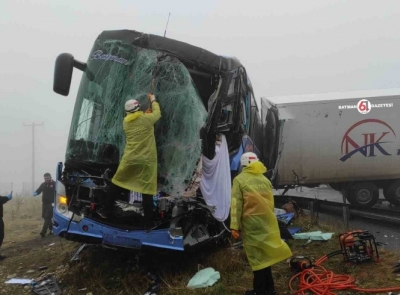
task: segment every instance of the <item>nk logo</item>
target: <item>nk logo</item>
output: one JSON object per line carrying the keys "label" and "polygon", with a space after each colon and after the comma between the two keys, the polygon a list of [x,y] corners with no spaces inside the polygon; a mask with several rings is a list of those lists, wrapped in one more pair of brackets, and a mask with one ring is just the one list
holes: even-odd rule
{"label": "nk logo", "polygon": [[[341,151],[343,155],[340,160],[344,162],[354,155],[359,153],[365,157],[374,157],[378,155],[391,156],[390,149],[390,145],[396,137],[394,130],[386,122],[376,119],[365,119],[354,124],[348,129],[343,137],[341,145]],[[374,130],[381,130],[378,132],[365,132],[366,128],[365,123],[369,128],[374,126]],[[397,150],[397,155],[400,155],[400,150]],[[353,139],[358,137],[358,140]]]}

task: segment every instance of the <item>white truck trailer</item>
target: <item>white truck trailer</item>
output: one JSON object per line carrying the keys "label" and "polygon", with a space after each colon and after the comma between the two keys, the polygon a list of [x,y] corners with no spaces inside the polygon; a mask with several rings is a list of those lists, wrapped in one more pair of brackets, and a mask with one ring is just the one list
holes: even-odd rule
{"label": "white truck trailer", "polygon": [[400,206],[400,89],[387,89],[376,91],[322,94],[307,96],[273,97],[268,99],[262,98],[262,115],[266,114],[265,110],[269,109],[268,116],[262,118],[267,122],[264,134],[266,149],[270,151],[266,161],[272,170],[270,176],[277,188],[293,183],[295,179],[294,171],[300,179],[304,178],[301,182],[302,186],[313,187],[323,184],[328,184],[334,189],[344,193],[350,204],[362,207],[372,207],[377,201],[379,197],[379,189],[383,189],[384,196],[391,204]]}

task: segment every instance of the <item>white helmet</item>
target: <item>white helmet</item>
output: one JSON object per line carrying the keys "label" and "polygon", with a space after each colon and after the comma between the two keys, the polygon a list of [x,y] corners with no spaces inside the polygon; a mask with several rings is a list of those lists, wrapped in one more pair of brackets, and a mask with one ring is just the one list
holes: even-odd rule
{"label": "white helmet", "polygon": [[134,99],[130,99],[126,101],[125,106],[125,111],[131,113],[135,112],[139,110],[140,110],[140,105],[138,101]]}
{"label": "white helmet", "polygon": [[256,154],[252,152],[245,152],[241,157],[240,161],[242,166],[246,166],[252,163],[259,161],[259,160]]}

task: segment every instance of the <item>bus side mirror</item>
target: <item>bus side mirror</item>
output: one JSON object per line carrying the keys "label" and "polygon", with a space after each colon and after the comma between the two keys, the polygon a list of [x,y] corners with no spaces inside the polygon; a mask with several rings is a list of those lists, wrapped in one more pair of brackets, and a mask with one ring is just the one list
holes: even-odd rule
{"label": "bus side mirror", "polygon": [[59,94],[64,96],[68,96],[70,88],[72,77],[74,58],[71,54],[66,53],[62,53],[57,57],[55,65],[54,78],[53,87],[53,91]]}
{"label": "bus side mirror", "polygon": [[[67,53],[62,53],[56,59],[54,75],[53,91],[61,95],[68,96],[70,88],[72,77],[73,67],[74,67],[84,72],[87,72],[87,64],[76,60],[74,58],[71,54]],[[89,70],[87,74],[90,80],[93,80],[94,76]]]}

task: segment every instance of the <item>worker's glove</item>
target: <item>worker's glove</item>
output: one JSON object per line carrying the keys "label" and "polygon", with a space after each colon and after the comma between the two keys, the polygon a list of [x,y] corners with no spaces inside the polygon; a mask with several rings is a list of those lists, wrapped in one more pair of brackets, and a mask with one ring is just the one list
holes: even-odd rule
{"label": "worker's glove", "polygon": [[39,194],[35,191],[33,194],[34,197],[38,195]]}
{"label": "worker's glove", "polygon": [[145,113],[148,114],[148,113],[152,113],[152,111],[149,107],[149,109],[147,109]]}
{"label": "worker's glove", "polygon": [[148,98],[151,104],[153,101],[155,101],[155,95],[153,94],[148,94]]}
{"label": "worker's glove", "polygon": [[231,229],[231,234],[233,238],[237,240],[238,239],[240,238],[240,235],[238,231],[236,230]]}
{"label": "worker's glove", "polygon": [[8,195],[7,196],[8,200],[11,200],[12,198],[12,192]]}

